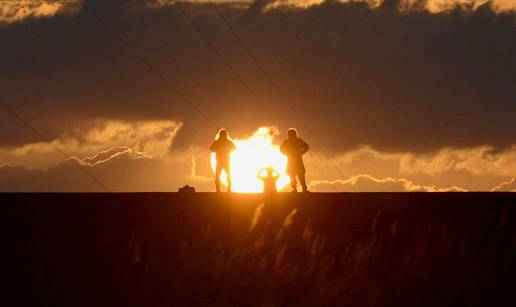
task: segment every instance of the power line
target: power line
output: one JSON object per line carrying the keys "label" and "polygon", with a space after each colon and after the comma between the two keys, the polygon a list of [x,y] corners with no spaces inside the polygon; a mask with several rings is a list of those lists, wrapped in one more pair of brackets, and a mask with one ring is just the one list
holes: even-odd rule
{"label": "power line", "polygon": [[114,37],[123,45],[137,58],[153,73],[157,76],[157,78],[165,84],[170,90],[176,94],[188,105],[203,118],[206,120],[209,125],[215,128],[218,128],[218,125],[213,121],[198,107],[189,99],[172,83],[151,63],[137,50],[128,42],[119,35],[97,14],[90,8],[84,3],[84,9],[98,21],[108,32],[108,33]]}
{"label": "power line", "polygon": [[182,7],[179,3],[177,6],[180,11],[191,26],[196,31],[209,47],[211,47],[216,54],[221,60],[224,64],[233,74],[245,89],[249,92],[256,102],[258,102],[264,109],[268,110],[268,107],[266,105],[257,94],[229,62],[226,58],[221,52],[206,36],[195,24],[186,11]]}
{"label": "power line", "polygon": [[[265,110],[270,111],[269,109],[263,102],[256,93],[229,62],[217,47],[207,37],[193,21],[185,10],[179,5],[177,5],[178,8],[190,25],[200,36],[210,48],[212,48],[215,53],[221,60],[229,70],[230,70],[243,86],[254,97],[255,101],[259,103]],[[271,78],[267,74],[263,66],[259,64],[258,60],[254,56],[251,51],[244,43],[230,25],[227,21],[217,9],[217,11],[221,17],[232,31],[240,42],[251,55],[254,61],[259,67],[262,72],[267,76],[269,82],[271,82],[278,93],[281,93],[280,89],[276,86]],[[319,173],[329,181],[328,176],[322,173],[322,169],[316,167],[315,171]],[[289,108],[294,109],[290,104]],[[285,101],[287,100],[281,95]],[[332,185],[332,189],[336,190]]]}
{"label": "power line", "polygon": [[[197,107],[155,67],[140,53],[130,44],[120,36],[116,34],[108,24],[97,14],[85,4],[84,6],[85,10],[89,13],[114,37],[125,46],[144,64],[163,82],[174,92],[186,102],[215,128],[219,127],[214,122],[210,120],[208,116]],[[196,25],[181,5],[177,5],[178,8],[192,28],[196,31],[209,47],[212,48],[216,55],[221,59],[224,64],[234,75],[246,90],[254,97],[255,101],[261,105],[264,109],[268,110],[267,107],[256,93],[230,63],[221,52],[206,36]],[[237,32],[233,29],[229,22],[225,19],[216,6],[215,7],[217,12],[224,22],[233,33],[239,42],[250,55],[253,60],[272,85],[275,90],[285,103],[294,111],[294,108],[287,100],[281,92],[279,88],[268,74],[251,51],[239,36]],[[322,170],[318,168],[315,170],[322,172]],[[328,178],[325,174],[324,177]]]}
{"label": "power line", "polygon": [[220,10],[218,6],[215,2],[211,2],[211,4],[218,15],[226,26],[232,33],[236,39],[243,48],[248,54],[252,60],[256,65],[280,97],[285,100],[285,101],[292,109],[292,106],[288,103],[279,87],[276,84],[266,71],[263,66],[258,60],[252,51],[243,40],[238,33],[232,26],[231,24],[225,17]]}
{"label": "power line", "polygon": [[[238,33],[233,27],[229,21],[224,16],[215,2],[212,2],[211,4],[218,15],[226,26],[234,36],[239,43],[248,54],[249,56],[265,77],[279,97],[283,103],[289,107],[292,111],[296,110],[288,100],[280,89],[280,88],[267,72],[264,67],[257,58]],[[342,177],[346,177],[342,172],[337,166],[332,163],[333,167],[337,170]],[[313,135],[310,129],[306,129],[309,134]],[[317,166],[316,170],[323,172]],[[322,176],[329,180],[328,176],[324,175]],[[354,188],[350,185],[351,188],[354,192]],[[308,128],[305,124],[303,128]],[[335,190],[333,186],[331,187]]]}
{"label": "power line", "polygon": [[[154,66],[139,52],[130,44],[120,36],[97,14],[84,3],[83,8],[98,21],[103,27],[135,56],[171,90],[179,96],[185,102],[200,115],[213,127],[219,127],[209,117],[192,102]],[[250,92],[257,102],[261,104],[264,108],[267,108],[263,102],[252,88],[246,82],[222,54],[218,48],[214,45],[194,23],[186,12],[182,7],[178,6],[180,10],[189,23],[203,39],[215,52],[246,89]],[[232,31],[246,50],[251,56],[262,72],[273,86],[278,93],[282,93],[279,89],[268,75],[263,67],[259,63],[250,50],[244,43],[223,16],[217,9],[217,11],[227,25]],[[90,173],[74,160],[69,157],[66,153],[57,147],[53,146],[55,150],[59,152],[64,157],[82,171],[82,172],[93,180],[106,191],[111,191],[107,186]],[[11,109],[4,104],[0,102],[0,105],[10,114],[20,121],[40,138],[45,141],[47,140],[41,133]]]}
{"label": "power line", "polygon": [[[256,65],[262,73],[283,102],[292,110],[296,110],[288,101],[280,89],[266,71],[252,51],[245,43],[236,30],[232,26],[219,9],[216,3],[212,2],[211,4],[218,15],[226,26],[235,37],[239,43],[248,54],[252,60]],[[323,169],[316,166],[315,171],[317,172],[329,181],[329,177],[321,170]],[[335,187],[331,186],[334,191],[336,191]]]}
{"label": "power line", "polygon": [[[56,146],[52,145],[53,149],[55,150],[67,160],[80,170],[81,172],[87,176],[99,186],[104,190],[108,192],[112,192],[113,191],[109,188],[97,178],[92,174],[84,168],[77,162],[68,155],[62,150]],[[43,134],[41,133],[13,110],[0,100],[0,106],[8,113],[19,121],[35,134],[43,141],[46,142],[47,140]]]}

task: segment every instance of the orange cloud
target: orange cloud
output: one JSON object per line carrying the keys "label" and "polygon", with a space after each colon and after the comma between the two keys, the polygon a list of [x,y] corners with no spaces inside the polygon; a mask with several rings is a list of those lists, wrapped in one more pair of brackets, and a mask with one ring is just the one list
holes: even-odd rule
{"label": "orange cloud", "polygon": [[[484,146],[460,149],[454,148],[444,148],[433,154],[422,154],[406,152],[393,153],[379,151],[369,147],[362,147],[343,153],[330,154],[320,152],[316,147],[306,155],[307,173],[313,191],[419,191],[514,190],[512,178],[516,175],[516,145],[501,151],[495,151],[491,146]],[[162,187],[166,181],[194,185],[199,191],[212,189],[212,173],[209,167],[209,153],[207,148],[192,146],[184,150],[170,151],[175,138],[183,123],[171,121],[126,121],[98,120],[91,123],[89,127],[78,128],[48,142],[31,143],[16,147],[0,147],[0,160],[2,165],[21,166],[26,169],[39,170],[55,169],[49,174],[55,174],[60,168],[53,167],[62,164],[63,158],[55,152],[53,148],[59,148],[69,154],[77,162],[86,167],[97,169],[116,168],[118,175],[129,171],[131,167],[138,167],[141,174],[157,178],[153,183],[158,187]],[[135,189],[137,185],[133,183],[125,185],[123,176],[106,175],[121,188]],[[5,173],[16,173],[16,169],[4,169]],[[142,166],[149,163],[152,167],[145,171]],[[163,172],[174,168],[182,171]]]}
{"label": "orange cloud", "polygon": [[198,174],[197,167],[196,156],[192,154],[191,161],[191,171],[190,176],[186,176],[193,184],[212,185],[214,176],[207,176]]}
{"label": "orange cloud", "polygon": [[346,178],[362,174],[367,174],[376,178],[402,178],[427,186],[435,185],[444,187],[458,185],[468,190],[489,191],[502,180],[507,180],[516,175],[516,145],[497,152],[492,146],[483,146],[467,148],[444,148],[434,153],[388,152],[379,151],[369,147],[361,147],[344,153],[334,154],[311,152],[307,155],[306,160],[309,178],[317,180],[330,180]]}
{"label": "orange cloud", "polygon": [[11,0],[2,0],[0,3],[0,24],[4,23],[8,24],[21,21],[27,18],[34,18],[51,17],[57,14],[75,12],[79,10],[83,1],[84,0],[17,0],[19,1]]}
{"label": "orange cloud", "polygon": [[[59,14],[69,14],[77,12],[81,10],[84,0],[2,0],[0,3],[0,24],[10,24],[22,21],[28,18],[45,18],[52,17]],[[413,0],[400,0],[398,7],[401,11],[424,9],[433,13],[438,13],[451,10],[456,7],[460,7],[467,10],[474,10],[483,5],[489,5],[493,11],[498,13],[511,12],[516,12],[516,1],[512,0],[429,0],[422,6],[421,1]],[[274,0],[263,3],[262,11],[287,8],[304,9],[322,4],[326,1],[320,0]],[[177,3],[177,0],[148,0],[144,2],[144,7],[151,8],[159,8],[168,5],[173,5]],[[231,0],[216,0],[215,2],[223,4],[229,4],[236,7],[248,7],[254,2],[250,0],[239,1]],[[365,3],[371,8],[379,7],[385,0],[340,0],[339,3],[361,2]],[[187,0],[187,2],[194,3],[208,3],[213,1],[207,0]],[[130,9],[141,4],[135,3],[125,4],[125,7]]]}
{"label": "orange cloud", "polygon": [[[88,164],[76,158],[71,158],[81,164],[84,169],[112,191],[175,191],[186,182],[185,177],[181,175],[187,172],[187,167],[181,162],[173,159],[143,158],[136,158],[128,151],[119,151],[103,160]],[[63,161],[45,170],[30,170],[20,166],[15,167],[5,166],[0,168],[0,191],[50,191],[73,192],[102,191],[96,182],[82,172],[69,161]]]}
{"label": "orange cloud", "polygon": [[[429,0],[422,4],[422,2],[417,0],[400,0],[398,7],[400,11],[415,10],[426,10],[433,13],[438,13],[451,10],[456,7],[460,7],[467,10],[474,10],[483,5],[489,5],[494,11],[499,13],[506,12],[512,12],[516,11],[516,1],[512,0]],[[292,8],[297,9],[304,9],[315,6],[324,4],[325,0],[272,0],[263,2],[261,7],[263,11],[278,9]],[[383,4],[385,0],[339,0],[338,3],[365,3],[371,8],[376,8]],[[158,8],[163,6],[176,4],[177,0],[147,0],[147,6],[151,8]],[[215,0],[216,3],[230,4],[234,6],[247,7],[255,2],[251,0],[238,1],[232,0]],[[213,1],[207,0],[187,0],[187,2],[194,3],[207,3]]]}
{"label": "orange cloud", "polygon": [[334,189],[338,191],[355,192],[397,192],[401,191],[412,192],[443,192],[458,191],[462,192],[467,190],[461,187],[456,186],[448,187],[437,187],[434,185],[420,185],[404,178],[395,178],[389,177],[380,179],[367,174],[361,174],[347,179],[327,180],[315,180],[310,182],[310,188],[315,191],[331,191]]}
{"label": "orange cloud", "polygon": [[516,177],[514,177],[509,180],[505,181],[498,185],[494,187],[491,191],[495,192],[496,191],[507,191],[516,192]]}
{"label": "orange cloud", "polygon": [[[510,0],[429,0],[426,4],[425,8],[431,12],[437,13],[444,11],[448,11],[458,6],[465,8],[476,9],[481,6],[487,3],[494,11],[499,12],[508,12],[516,10],[516,1]],[[414,0],[410,0],[407,2],[415,2]]]}
{"label": "orange cloud", "polygon": [[388,176],[396,173],[404,176],[423,175],[436,177],[453,172],[465,172],[479,176],[513,177],[516,173],[516,144],[504,150],[498,152],[491,146],[483,146],[467,148],[444,148],[434,153],[416,153],[404,152],[392,153],[379,151],[367,146],[358,148],[354,150],[332,156],[320,154],[313,154],[308,158],[308,162],[315,165],[323,164],[336,166],[344,173],[348,174],[369,173],[374,172],[374,176]]}
{"label": "orange cloud", "polygon": [[90,129],[77,129],[54,140],[47,142],[30,143],[19,147],[0,147],[0,160],[3,164],[12,165],[19,165],[34,169],[45,169],[62,161],[62,157],[56,153],[55,149],[58,148],[71,156],[82,157],[91,157],[86,159],[76,158],[84,163],[99,163],[117,152],[124,151],[134,157],[154,157],[168,154],[174,139],[183,123],[163,120],[159,121],[138,121],[132,122],[124,121],[100,120],[94,122]]}
{"label": "orange cloud", "polygon": [[143,153],[139,152],[127,147],[116,147],[106,150],[102,151],[98,153],[93,156],[82,159],[76,159],[80,164],[85,165],[93,166],[108,162],[113,159],[121,155],[125,155],[132,159],[151,159],[151,157]]}
{"label": "orange cloud", "polygon": [[504,151],[496,152],[492,146],[483,146],[479,147],[462,149],[444,148],[437,153],[432,155],[422,155],[406,154],[400,157],[400,172],[406,174],[414,174],[421,173],[434,176],[453,171],[465,171],[475,175],[513,176],[516,172],[516,147],[514,145]]}

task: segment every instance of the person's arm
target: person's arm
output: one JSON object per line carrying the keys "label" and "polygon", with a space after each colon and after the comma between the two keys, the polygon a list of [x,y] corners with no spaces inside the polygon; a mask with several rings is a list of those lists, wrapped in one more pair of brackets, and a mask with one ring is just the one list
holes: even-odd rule
{"label": "person's arm", "polygon": [[257,178],[263,181],[265,180],[265,176],[263,176],[263,169],[262,169],[258,172],[257,177]]}
{"label": "person's arm", "polygon": [[216,151],[216,147],[217,141],[215,141],[215,143],[214,141],[210,147],[210,151],[212,152],[215,152]]}
{"label": "person's arm", "polygon": [[287,149],[286,151],[286,145],[284,141],[280,146],[280,152],[285,155],[288,153],[286,153]]}
{"label": "person's arm", "polygon": [[299,139],[301,145],[300,148],[302,154],[306,153],[309,149],[309,145],[301,139]]}
{"label": "person's arm", "polygon": [[231,141],[229,141],[230,143],[230,150],[231,152],[235,150],[236,148],[235,144]]}

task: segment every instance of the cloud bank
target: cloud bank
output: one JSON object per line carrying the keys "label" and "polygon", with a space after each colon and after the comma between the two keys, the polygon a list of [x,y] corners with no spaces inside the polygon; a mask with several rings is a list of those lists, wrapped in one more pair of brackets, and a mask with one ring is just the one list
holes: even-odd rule
{"label": "cloud bank", "polygon": [[[488,6],[494,11],[498,13],[508,13],[516,11],[516,3],[512,0],[394,0],[342,0],[334,2],[343,4],[350,3],[365,3],[370,9],[375,9],[383,5],[387,5],[395,7],[401,11],[420,11],[425,10],[434,13],[448,12],[455,9],[470,10],[475,10],[482,6]],[[83,9],[84,2],[94,2],[96,1],[78,0],[4,0],[0,2],[0,24],[10,24],[22,21],[26,19],[49,18],[61,14],[73,14]],[[264,1],[204,0],[187,0],[183,1],[173,0],[126,0],[119,3],[130,12],[136,8],[140,8],[158,9],[165,6],[173,5],[183,2],[187,2],[195,4],[210,3],[215,3],[253,10],[257,8],[262,11],[282,9],[306,9],[315,6],[319,6],[324,4],[325,0],[276,0]]]}
{"label": "cloud bank", "polygon": [[[464,149],[447,148],[433,154],[396,153],[382,152],[369,147],[364,147],[332,157],[318,150],[311,150],[305,158],[310,188],[314,191],[383,191],[434,192],[479,190],[510,191],[515,190],[514,183],[516,148],[496,152],[487,147]],[[172,122],[132,124],[109,122],[75,134],[90,142],[70,142],[54,141],[55,146],[64,146],[77,153],[92,152],[71,158],[115,191],[174,190],[185,184],[195,185],[198,191],[210,191],[213,187],[213,177],[209,163],[209,153],[205,148],[191,147],[185,150],[174,149],[173,139],[181,133],[180,125]],[[1,191],[41,191],[47,189],[51,191],[93,191],[96,185],[77,170],[72,164],[53,153],[49,143],[18,147],[9,151],[31,159],[21,159],[25,164],[5,166],[0,170]],[[92,146],[91,136],[112,142],[101,142],[105,147],[108,143],[111,147],[95,151],[103,147]],[[124,133],[111,134],[112,127],[124,127]],[[123,135],[137,136],[130,142],[118,142],[127,138]],[[46,158],[47,154],[58,160],[49,162]],[[159,136],[170,130],[167,137]],[[131,143],[133,147],[118,146]]]}
{"label": "cloud bank", "polygon": [[[514,76],[516,72],[516,30],[512,2],[461,1],[459,6],[432,10],[427,7],[450,3],[435,1],[365,3],[361,2],[287,2],[219,3],[220,10],[273,81],[269,81],[210,4],[133,1],[90,1],[86,3],[121,37],[140,53],[212,120],[225,127],[238,139],[261,126],[277,125],[283,134],[288,127],[296,127],[312,149],[307,157],[309,181],[343,186],[355,183],[359,187],[434,190],[456,188],[471,190],[490,190],[515,177],[516,140]],[[63,2],[30,2],[23,12],[11,2],[3,2],[0,32],[2,67],[0,86],[3,101],[47,138],[43,142],[7,113],[0,111],[0,173],[4,190],[43,189],[86,190],[65,175],[70,163],[54,152],[57,146],[119,190],[172,190],[188,182],[196,182],[199,190],[211,190],[208,147],[216,131],[166,86],[77,2],[68,9]],[[263,105],[238,81],[242,78],[261,100]],[[213,45],[237,73],[237,78],[214,50]],[[201,34],[189,23],[182,11],[186,12]],[[49,174],[60,179],[48,180]]]}
{"label": "cloud bank", "polygon": [[[247,9],[228,6],[223,8],[224,15],[237,30],[282,94],[281,98],[212,8],[203,4],[192,4],[186,8],[193,21],[211,43],[215,45],[264,104],[259,104],[211,48],[186,20],[176,5],[131,14],[125,13],[127,8],[108,1],[97,1],[89,3],[113,28],[137,49],[213,121],[240,135],[258,126],[278,125],[281,131],[293,126],[310,136],[315,147],[342,153],[364,144],[383,151],[429,152],[446,147],[469,148],[488,144],[498,149],[516,143],[512,114],[516,111],[513,77],[516,72],[516,33],[512,15],[497,15],[485,6],[472,12],[459,10],[454,13],[433,14],[417,12],[403,13],[388,7],[372,10],[360,3],[328,3],[298,11],[280,10],[260,12],[241,25]],[[205,144],[212,138],[215,131],[122,45],[86,12],[82,11],[68,18],[55,18],[33,21],[39,25],[15,24],[1,28],[3,73],[0,77],[0,90],[9,105],[52,140],[97,118],[127,121],[172,120],[185,123],[178,145]],[[39,141],[3,112],[0,116],[0,145],[19,145]],[[42,114],[52,114],[52,121]]]}
{"label": "cloud bank", "polygon": [[[0,191],[53,191],[74,192],[99,191],[98,184],[78,169],[73,163],[78,164],[87,172],[114,191],[166,191],[175,190],[185,182],[192,184],[205,182],[201,176],[195,174],[195,165],[190,165],[195,149],[176,153],[172,152],[173,141],[181,127],[181,123],[170,121],[126,122],[118,121],[101,120],[91,123],[91,127],[73,131],[53,141],[29,144],[18,147],[8,147],[0,148],[0,156],[3,160],[12,162],[0,167]],[[70,159],[65,159],[56,153],[56,147],[70,155]],[[193,169],[193,173],[188,173]]]}
{"label": "cloud bank", "polygon": [[81,9],[82,0],[2,0],[0,3],[0,24],[8,24],[18,22],[27,19],[47,18],[52,17],[58,14],[69,14],[74,13]]}
{"label": "cloud bank", "polygon": [[330,192],[334,191],[339,192],[409,192],[463,192],[468,191],[463,188],[455,186],[449,187],[443,187],[439,188],[434,185],[430,186],[420,185],[404,178],[393,178],[389,177],[385,178],[376,178],[370,175],[365,174],[361,174],[347,179],[325,180],[315,180],[310,182],[310,189],[314,191],[326,192]]}
{"label": "cloud bank", "polygon": [[59,149],[71,157],[94,155],[91,157],[79,160],[87,164],[101,163],[116,154],[124,153],[130,155],[145,157],[153,157],[166,155],[170,151],[174,139],[183,124],[172,121],[138,121],[132,122],[109,120],[96,120],[83,127],[70,131],[53,140],[45,142],[30,143],[19,146],[8,146],[0,147],[0,161],[5,164],[23,166],[28,168],[45,169],[63,159],[55,150]]}
{"label": "cloud bank", "polygon": [[508,191],[512,192],[516,192],[516,177],[514,177],[509,180],[503,182],[492,189],[491,191],[496,192]]}
{"label": "cloud bank", "polygon": [[[398,0],[394,1],[390,0],[338,0],[333,3],[363,3],[372,9],[378,8],[383,5],[390,5],[395,7],[401,11],[419,11],[426,10],[433,13],[438,13],[448,11],[455,9],[475,10],[482,6],[488,6],[497,12],[511,12],[516,11],[516,3],[511,0]],[[323,4],[327,1],[321,0],[280,0],[258,1],[241,1],[220,0],[212,2],[239,6],[259,8],[263,11],[278,9],[305,9]],[[180,1],[175,0],[149,0],[145,2],[149,8],[159,8],[168,5],[174,5]],[[191,0],[184,2],[199,3],[208,3],[213,1],[205,0]]]}

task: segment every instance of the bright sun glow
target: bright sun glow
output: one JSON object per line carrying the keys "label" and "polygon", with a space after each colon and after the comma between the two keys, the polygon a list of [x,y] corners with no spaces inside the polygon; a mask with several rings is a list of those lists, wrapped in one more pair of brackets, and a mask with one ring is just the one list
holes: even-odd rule
{"label": "bright sun glow", "polygon": [[[263,167],[272,167],[281,175],[277,182],[278,191],[288,185],[290,181],[288,177],[285,173],[287,158],[279,151],[279,145],[273,143],[273,139],[277,134],[276,128],[271,127],[260,127],[253,135],[246,139],[232,139],[237,148],[231,155],[232,190],[236,192],[249,193],[262,192],[263,188],[263,182],[256,177]],[[211,166],[214,171],[216,166],[215,154],[211,154]],[[220,180],[227,186],[227,179],[225,174],[223,173]]]}

